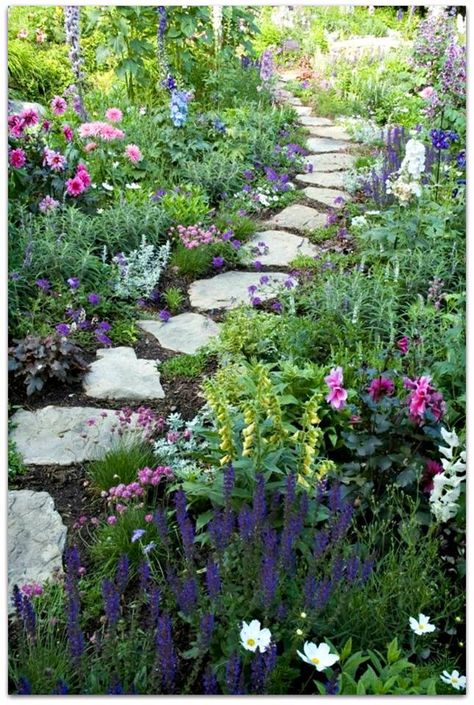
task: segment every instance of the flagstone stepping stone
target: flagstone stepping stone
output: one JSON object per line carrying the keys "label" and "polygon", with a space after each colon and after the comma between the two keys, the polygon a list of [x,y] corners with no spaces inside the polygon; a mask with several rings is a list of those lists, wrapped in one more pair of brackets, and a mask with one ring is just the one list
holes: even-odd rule
{"label": "flagstone stepping stone", "polygon": [[303,116],[310,115],[313,109],[309,106],[297,105],[292,106],[299,116]]}
{"label": "flagstone stepping stone", "polygon": [[83,382],[83,389],[87,396],[99,399],[123,399],[139,401],[153,399],[163,399],[165,394],[160,382],[160,375],[156,366],[156,360],[138,359],[133,348],[129,346],[97,350],[97,360],[92,363],[89,371],[85,376]]}
{"label": "flagstone stepping stone", "polygon": [[346,178],[348,174],[348,171],[330,172],[313,172],[311,173],[300,174],[296,176],[296,180],[303,183],[328,188],[344,188]]}
{"label": "flagstone stepping stone", "polygon": [[308,150],[313,153],[341,152],[347,149],[348,145],[345,141],[321,137],[311,137],[307,139],[306,145]]}
{"label": "flagstone stepping stone", "polygon": [[[196,280],[189,286],[189,294],[191,305],[195,308],[203,310],[228,309],[250,302],[248,287],[259,283],[260,274],[253,272],[230,271],[218,275],[210,279]],[[269,272],[268,274],[273,280],[283,283],[288,277],[287,273],[279,272]],[[275,295],[269,289],[257,293],[262,301],[271,298]]]}
{"label": "flagstone stepping stone", "polygon": [[302,125],[306,127],[314,127],[329,126],[333,126],[333,122],[328,118],[312,116],[306,116],[304,115],[298,118],[298,122]]}
{"label": "flagstone stepping stone", "polygon": [[[55,570],[62,568],[62,554],[65,546],[67,530],[59,513],[55,509],[53,499],[48,492],[27,490],[8,491],[8,592],[11,597],[14,585],[22,586],[27,583],[36,583],[41,584],[53,577]],[[13,606],[9,600],[9,612],[13,612]]]}
{"label": "flagstone stepping stone", "polygon": [[270,227],[275,226],[283,228],[290,228],[298,230],[311,230],[315,228],[322,227],[326,222],[326,215],[321,213],[310,207],[300,204],[296,204],[288,207],[276,215],[266,224]]}
{"label": "flagstone stepping stone", "polygon": [[138,325],[157,339],[162,347],[177,352],[189,354],[193,354],[200,348],[206,345],[210,339],[218,335],[220,326],[210,318],[197,313],[188,312],[170,318],[166,323],[156,320],[147,320],[139,321]]}
{"label": "flagstone stepping stone", "polygon": [[297,80],[300,73],[300,70],[296,69],[289,69],[282,72],[279,75],[279,80],[286,83],[290,81]]}
{"label": "flagstone stepping stone", "polygon": [[[255,236],[244,247],[242,253],[246,262],[258,259],[263,265],[272,266],[288,266],[291,261],[299,255],[316,256],[319,252],[318,248],[310,242],[304,237],[280,230],[270,230],[262,232],[257,232]],[[268,247],[268,254],[252,254],[250,251],[252,247],[255,247],[262,243]]]}
{"label": "flagstone stepping stone", "polygon": [[290,105],[295,106],[301,106],[303,105],[301,100],[295,96],[291,96],[291,94],[287,99],[287,101]]}
{"label": "flagstone stepping stone", "polygon": [[[12,417],[14,427],[10,435],[26,465],[68,465],[95,459],[102,456],[118,442],[118,421],[114,411],[91,407],[70,407],[48,406],[35,411],[19,410]],[[143,434],[143,429],[137,425],[138,413],[133,413],[129,424],[120,436],[121,440],[135,439]]]}
{"label": "flagstone stepping stone", "polygon": [[[307,198],[331,207],[340,208],[346,203],[351,200],[349,195],[345,192],[336,189],[322,188],[309,186],[303,190],[303,191]],[[335,199],[339,198],[343,198],[343,202],[339,203],[335,203]]]}
{"label": "flagstone stepping stone", "polygon": [[308,127],[310,134],[319,137],[346,141],[350,141],[351,137],[347,131],[343,127],[334,125],[336,126],[312,126]]}
{"label": "flagstone stepping stone", "polygon": [[313,154],[306,157],[305,162],[313,165],[313,172],[333,172],[338,170],[351,168],[355,162],[355,158],[351,155],[344,153],[336,153]]}

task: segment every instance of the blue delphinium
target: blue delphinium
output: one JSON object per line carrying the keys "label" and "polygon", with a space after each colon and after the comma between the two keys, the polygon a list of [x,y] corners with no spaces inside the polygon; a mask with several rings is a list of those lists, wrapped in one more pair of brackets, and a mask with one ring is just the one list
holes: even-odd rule
{"label": "blue delphinium", "polygon": [[212,124],[215,131],[219,132],[221,134],[225,134],[226,130],[226,126],[225,125],[220,119],[221,118],[216,118],[213,122]]}
{"label": "blue delphinium", "polygon": [[170,113],[172,122],[175,127],[182,127],[186,122],[188,114],[188,97],[185,91],[172,90],[170,104]]}
{"label": "blue delphinium", "polygon": [[452,143],[457,142],[459,138],[456,132],[452,131],[444,131],[440,129],[432,129],[429,134],[434,148],[440,150],[448,149]]}

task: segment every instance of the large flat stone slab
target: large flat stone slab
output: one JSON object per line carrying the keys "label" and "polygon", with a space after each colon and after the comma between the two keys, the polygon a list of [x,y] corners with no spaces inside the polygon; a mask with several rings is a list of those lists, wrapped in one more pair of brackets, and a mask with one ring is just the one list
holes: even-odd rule
{"label": "large flat stone slab", "polygon": [[[313,200],[324,205],[336,208],[341,207],[346,203],[351,200],[349,195],[345,192],[335,189],[322,188],[309,186],[303,190],[303,191],[308,199]],[[335,203],[335,199],[343,199],[343,202]]]}
{"label": "large flat stone slab", "polygon": [[308,137],[306,144],[307,149],[314,154],[322,153],[339,152],[346,150],[348,146],[348,143],[344,141],[321,137]]}
{"label": "large flat stone slab", "polygon": [[[244,261],[249,262],[257,258],[263,265],[272,266],[288,266],[291,261],[299,255],[314,256],[320,252],[317,247],[309,242],[307,238],[287,232],[279,230],[270,230],[262,232],[257,232],[255,236],[245,246],[242,251]],[[252,254],[251,249],[262,244],[268,248],[267,254]]]}
{"label": "large flat stone slab", "polygon": [[309,126],[308,128],[312,136],[322,137],[324,138],[340,140],[346,141],[350,141],[351,137],[347,131],[343,127],[334,125],[336,126]]}
{"label": "large flat stone slab", "polygon": [[220,326],[210,318],[197,313],[188,312],[172,317],[165,323],[155,320],[147,320],[139,321],[138,325],[156,338],[162,347],[177,352],[189,354],[193,354],[200,348],[206,345],[210,339],[218,335]]}
{"label": "large flat stone slab", "polygon": [[[46,492],[39,492],[28,490],[8,491],[8,592],[11,597],[14,585],[22,586],[33,582],[41,584],[53,577],[54,570],[62,568],[62,555],[65,545],[67,530],[59,513],[55,510],[53,498]],[[14,611],[10,601],[9,612]]]}
{"label": "large flat stone slab", "polygon": [[311,114],[312,110],[313,109],[309,106],[304,106],[294,105],[292,106],[299,116],[307,116]]}
{"label": "large flat stone slab", "polygon": [[[189,287],[190,304],[195,308],[203,310],[228,309],[250,302],[248,290],[249,286],[258,284],[260,276],[257,272],[248,272],[230,271],[218,275],[210,279],[196,280]],[[273,279],[282,283],[287,279],[288,275],[282,272],[272,272],[268,275]],[[273,294],[269,291],[257,294],[261,300],[272,298]]]}
{"label": "large flat stone slab", "polygon": [[333,153],[313,154],[306,157],[304,161],[313,166],[313,172],[331,172],[352,168],[355,162],[355,157],[349,154],[333,152]]}
{"label": "large flat stone slab", "polygon": [[322,117],[310,116],[302,116],[297,120],[300,124],[306,127],[332,126],[334,123],[330,119]]}
{"label": "large flat stone slab", "polygon": [[321,213],[314,209],[304,205],[296,204],[288,207],[276,215],[266,224],[270,227],[276,226],[282,228],[289,228],[299,230],[311,230],[325,225],[326,221],[326,215]]}
{"label": "large flat stone slab", "polygon": [[97,360],[92,363],[89,371],[83,379],[83,388],[86,395],[93,398],[102,399],[124,399],[138,401],[164,398],[165,394],[160,382],[160,375],[157,369],[155,360],[138,359],[133,348],[127,347],[119,347],[97,350]]}
{"label": "large flat stone slab", "polygon": [[[93,407],[68,407],[48,406],[35,411],[19,410],[13,416],[14,427],[11,436],[26,465],[68,465],[95,459],[102,456],[118,442],[118,421],[114,411],[98,409]],[[137,425],[137,414],[133,413],[129,424],[120,436],[121,440],[140,437],[143,433],[143,429]]]}
{"label": "large flat stone slab", "polygon": [[302,183],[327,188],[333,188],[340,189],[344,187],[346,178],[348,174],[348,171],[318,172],[313,172],[311,173],[300,174],[296,176],[296,180]]}

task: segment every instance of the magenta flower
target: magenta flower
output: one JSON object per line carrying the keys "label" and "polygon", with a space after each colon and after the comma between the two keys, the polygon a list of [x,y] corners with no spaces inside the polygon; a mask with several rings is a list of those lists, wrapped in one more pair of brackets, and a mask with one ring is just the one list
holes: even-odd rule
{"label": "magenta flower", "polygon": [[407,354],[409,347],[409,345],[410,341],[408,337],[405,336],[398,340],[396,344],[398,348],[403,355]]}
{"label": "magenta flower", "polygon": [[425,421],[426,412],[431,414],[436,422],[439,422],[445,413],[446,406],[442,396],[431,384],[431,377],[427,376],[422,376],[411,381],[408,377],[404,381],[404,387],[411,391],[406,400],[409,410],[410,420],[418,425],[422,425]]}
{"label": "magenta flower", "polygon": [[10,151],[9,160],[10,165],[14,168],[21,168],[25,165],[26,161],[26,155],[23,149],[17,148]]}
{"label": "magenta flower", "polygon": [[62,128],[63,134],[65,138],[68,142],[72,141],[74,134],[73,130],[68,124],[64,124]]}
{"label": "magenta flower", "polygon": [[113,525],[117,523],[117,517],[113,515],[107,518],[107,524],[109,525]]}
{"label": "magenta flower", "polygon": [[39,121],[39,116],[36,110],[31,108],[23,111],[19,116],[23,123],[23,127],[35,126]]}
{"label": "magenta flower", "polygon": [[101,299],[100,295],[99,295],[96,293],[92,293],[88,295],[88,302],[93,305],[97,305],[100,303]]}
{"label": "magenta flower", "polygon": [[421,479],[423,491],[430,494],[434,487],[433,479],[434,476],[443,472],[443,467],[439,462],[432,460],[426,460],[425,466],[423,474]]}
{"label": "magenta flower", "polygon": [[55,329],[58,334],[63,337],[67,337],[70,333],[70,326],[64,323],[62,323],[55,326]]}
{"label": "magenta flower", "polygon": [[67,180],[66,183],[66,188],[68,195],[72,197],[76,197],[82,194],[85,189],[82,179],[77,175],[75,177]]}
{"label": "magenta flower", "polygon": [[134,144],[128,144],[125,148],[125,155],[131,162],[136,163],[142,160],[143,156],[138,146]]}
{"label": "magenta flower", "polygon": [[44,154],[44,158],[43,163],[50,167],[52,171],[63,171],[66,167],[66,161],[65,157],[58,152],[45,147]]}
{"label": "magenta flower", "polygon": [[72,277],[67,279],[67,282],[72,290],[77,290],[80,284],[80,279],[76,277]]}
{"label": "magenta flower", "polygon": [[67,102],[63,97],[59,96],[55,96],[51,101],[50,105],[52,110],[55,115],[61,115],[66,112],[68,107]]}
{"label": "magenta flower", "polygon": [[369,385],[368,392],[370,396],[374,402],[378,402],[382,396],[391,396],[395,389],[393,381],[386,377],[380,376],[373,379]]}
{"label": "magenta flower", "polygon": [[329,393],[326,397],[326,401],[336,410],[340,410],[345,407],[347,396],[347,391],[343,387],[343,369],[339,366],[332,369],[329,375],[324,378],[329,388]]}
{"label": "magenta flower", "polygon": [[114,107],[110,107],[112,108],[107,109],[105,115],[106,118],[111,122],[116,123],[121,121],[123,116],[123,115],[122,111],[118,108]]}
{"label": "magenta flower", "polygon": [[76,178],[79,178],[82,182],[85,190],[91,185],[92,181],[89,173],[86,168],[83,164],[79,164],[78,168],[77,166]]}
{"label": "magenta flower", "polygon": [[223,266],[225,262],[224,258],[220,256],[215,256],[217,257],[213,257],[212,263],[214,267],[218,269],[223,267]]}

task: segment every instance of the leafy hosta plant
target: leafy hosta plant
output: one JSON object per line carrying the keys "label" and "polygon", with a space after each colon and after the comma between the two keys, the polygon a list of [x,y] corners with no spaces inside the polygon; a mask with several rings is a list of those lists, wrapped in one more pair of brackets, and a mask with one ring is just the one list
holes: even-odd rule
{"label": "leafy hosta plant", "polygon": [[34,336],[28,336],[22,340],[16,340],[14,345],[9,350],[9,370],[17,378],[23,379],[28,397],[40,391],[49,380],[55,379],[62,383],[72,382],[88,369],[88,364],[84,358],[81,348],[58,334],[53,334],[43,338]]}

